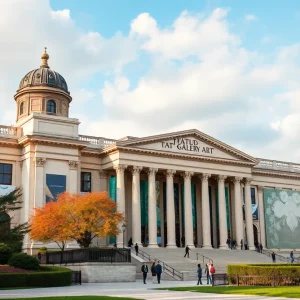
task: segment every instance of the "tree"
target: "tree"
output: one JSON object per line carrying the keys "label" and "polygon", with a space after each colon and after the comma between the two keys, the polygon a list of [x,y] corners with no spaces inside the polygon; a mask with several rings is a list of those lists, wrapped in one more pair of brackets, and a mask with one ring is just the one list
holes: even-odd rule
{"label": "tree", "polygon": [[27,222],[22,224],[16,225],[12,229],[10,225],[12,219],[9,215],[9,213],[18,210],[22,208],[21,203],[22,205],[21,195],[22,197],[22,189],[23,188],[19,187],[11,192],[5,195],[0,196],[0,242],[6,243],[8,245],[12,248],[13,252],[21,252],[22,248],[23,241],[25,234],[29,232],[29,228]]}
{"label": "tree", "polygon": [[123,214],[117,212],[117,207],[115,202],[110,198],[106,192],[99,192],[87,193],[83,195],[79,194],[71,194],[67,192],[59,195],[57,202],[48,202],[44,207],[35,209],[35,213],[32,217],[30,223],[31,230],[30,235],[33,240],[38,240],[46,243],[52,241],[56,242],[63,251],[66,241],[76,240],[81,247],[86,248],[90,246],[94,238],[99,237],[104,237],[109,235],[113,236],[119,233],[118,224],[124,220]]}

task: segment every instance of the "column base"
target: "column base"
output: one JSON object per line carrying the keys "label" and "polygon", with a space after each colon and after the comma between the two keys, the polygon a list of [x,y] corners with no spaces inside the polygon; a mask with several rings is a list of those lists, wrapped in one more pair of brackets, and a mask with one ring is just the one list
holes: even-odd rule
{"label": "column base", "polygon": [[229,249],[227,245],[219,245],[219,248],[217,249],[226,250],[230,250],[230,247]]}
{"label": "column base", "polygon": [[255,247],[256,246],[249,246],[249,250],[256,250]]}
{"label": "column base", "polygon": [[195,247],[194,243],[193,245],[191,245],[187,244],[190,249],[194,249]]}
{"label": "column base", "polygon": [[166,248],[179,248],[175,245],[177,244],[168,244],[170,245],[167,244]]}
{"label": "column base", "polygon": [[213,249],[211,245],[204,245],[203,244],[202,249]]}
{"label": "column base", "polygon": [[156,244],[148,244],[148,248],[158,248],[160,247]]}

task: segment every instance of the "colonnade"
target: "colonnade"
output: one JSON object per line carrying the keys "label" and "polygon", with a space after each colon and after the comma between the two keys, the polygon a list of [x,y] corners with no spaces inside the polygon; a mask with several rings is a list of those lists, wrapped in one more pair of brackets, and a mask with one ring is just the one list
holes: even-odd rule
{"label": "colonnade", "polygon": [[[228,179],[234,183],[234,194],[235,238],[238,243],[244,236],[243,203],[241,189],[241,182],[244,182],[245,192],[245,213],[246,231],[248,246],[250,250],[254,250],[253,224],[252,215],[251,193],[250,186],[251,178],[233,177],[229,177],[217,174],[213,176],[217,179],[218,185],[219,227],[220,238],[219,245],[219,249],[227,249],[226,241],[228,237],[227,228],[226,200],[225,191],[225,180]],[[191,179],[194,175],[201,185],[202,239],[202,248],[208,249],[212,248],[209,194],[209,179],[212,174],[202,173],[197,174],[187,171],[180,173],[184,180],[184,216],[185,244],[192,248],[194,247],[193,232],[192,198],[191,187]],[[141,220],[140,197],[140,173],[143,167],[137,166],[129,166],[120,164],[113,167],[116,171],[116,182],[118,210],[125,214],[125,186],[124,173],[127,168],[131,171],[132,175],[132,242],[141,245]],[[167,230],[167,239],[166,244],[167,248],[176,248],[175,215],[174,192],[174,176],[177,170],[169,169],[164,172],[166,179],[166,208]],[[158,169],[154,168],[144,168],[148,176],[148,213],[149,211],[148,225],[149,247],[153,248],[158,247],[157,240],[156,190],[155,177]],[[118,247],[123,247],[123,232],[117,236],[116,242]]]}

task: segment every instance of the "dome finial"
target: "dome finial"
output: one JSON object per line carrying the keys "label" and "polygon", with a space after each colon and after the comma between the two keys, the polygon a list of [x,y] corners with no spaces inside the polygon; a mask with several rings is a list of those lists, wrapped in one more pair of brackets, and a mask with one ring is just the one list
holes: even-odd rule
{"label": "dome finial", "polygon": [[44,68],[49,68],[48,63],[49,55],[47,53],[47,47],[43,48],[45,49],[43,55],[42,53],[41,58],[42,59],[41,66],[39,67]]}

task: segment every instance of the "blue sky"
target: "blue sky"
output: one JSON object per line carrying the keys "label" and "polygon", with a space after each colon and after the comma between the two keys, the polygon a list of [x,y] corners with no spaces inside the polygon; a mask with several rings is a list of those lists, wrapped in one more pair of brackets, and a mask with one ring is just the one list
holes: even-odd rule
{"label": "blue sky", "polygon": [[270,1],[213,0],[209,1],[179,0],[150,1],[42,0],[1,0],[0,5],[0,37],[2,44],[0,79],[0,104],[6,107],[0,119],[1,124],[13,124],[15,120],[15,107],[13,96],[22,77],[29,71],[39,66],[39,58],[44,46],[48,46],[49,65],[65,77],[73,99],[70,109],[70,116],[81,120],[80,134],[118,138],[128,135],[143,136],[187,129],[196,128],[253,156],[287,160],[300,161],[300,70],[300,0]]}

